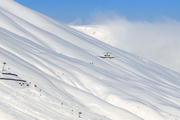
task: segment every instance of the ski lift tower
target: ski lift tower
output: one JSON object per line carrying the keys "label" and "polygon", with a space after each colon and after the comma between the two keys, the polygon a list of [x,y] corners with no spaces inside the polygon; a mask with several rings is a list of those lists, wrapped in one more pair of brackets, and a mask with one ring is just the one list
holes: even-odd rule
{"label": "ski lift tower", "polygon": [[4,68],[6,64],[6,62],[3,62],[3,66],[2,73],[4,70]]}

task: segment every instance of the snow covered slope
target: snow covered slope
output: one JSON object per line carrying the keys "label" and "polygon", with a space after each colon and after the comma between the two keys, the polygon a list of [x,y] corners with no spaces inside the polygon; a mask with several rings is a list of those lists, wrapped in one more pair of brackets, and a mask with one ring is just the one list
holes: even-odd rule
{"label": "snow covered slope", "polygon": [[[10,120],[14,119],[19,120],[80,120],[130,120],[180,120],[180,74],[156,64],[111,46],[98,40],[77,31],[34,11],[27,8],[11,0],[0,0],[0,56],[1,70],[3,67],[3,62],[7,63],[4,70],[0,72],[0,78],[7,78],[5,79],[0,79],[0,119]],[[111,59],[102,59],[96,56],[104,55],[104,52],[110,52],[117,58]],[[26,82],[16,81],[14,80],[26,80]],[[79,117],[79,112],[83,113]],[[12,80],[5,80],[7,79],[14,79]]]}
{"label": "snow covered slope", "polygon": [[108,39],[110,39],[106,36],[110,34],[106,29],[108,28],[105,28],[101,25],[93,25],[95,26],[91,25],[84,25],[78,26],[70,25],[70,27],[86,34],[92,37],[102,41],[108,44],[112,45],[113,43],[112,44],[111,40],[106,40]]}

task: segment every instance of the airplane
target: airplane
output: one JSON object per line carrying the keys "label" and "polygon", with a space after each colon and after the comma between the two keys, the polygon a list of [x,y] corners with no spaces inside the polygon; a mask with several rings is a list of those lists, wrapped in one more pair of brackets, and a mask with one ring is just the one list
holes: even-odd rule
{"label": "airplane", "polygon": [[110,57],[110,54],[108,52],[103,56],[97,56],[104,59],[105,58],[110,58],[108,59],[116,58],[114,57]]}

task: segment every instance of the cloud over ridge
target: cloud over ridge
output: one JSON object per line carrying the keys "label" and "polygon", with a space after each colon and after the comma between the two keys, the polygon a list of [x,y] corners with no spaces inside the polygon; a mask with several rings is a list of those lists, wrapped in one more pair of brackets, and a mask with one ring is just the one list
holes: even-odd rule
{"label": "cloud over ridge", "polygon": [[[116,47],[137,55],[147,59],[164,66],[169,68],[178,72],[180,72],[180,65],[179,61],[180,55],[179,53],[180,49],[180,22],[163,16],[161,20],[153,21],[154,22],[141,21],[130,21],[113,13],[112,14],[108,13],[108,15],[101,14],[97,13],[91,20],[88,21],[88,25],[83,25],[78,27],[85,28],[86,28],[86,30],[84,29],[77,29],[84,32],[103,41]],[[87,32],[87,28],[92,29],[90,30],[97,34],[91,34],[88,30]]]}

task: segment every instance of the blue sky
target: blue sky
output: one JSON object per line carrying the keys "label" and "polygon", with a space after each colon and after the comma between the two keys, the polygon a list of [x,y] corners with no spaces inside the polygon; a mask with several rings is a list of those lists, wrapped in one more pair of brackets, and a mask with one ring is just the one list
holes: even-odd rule
{"label": "blue sky", "polygon": [[132,21],[155,21],[159,19],[161,19],[161,17],[167,17],[175,20],[180,21],[180,0],[14,0],[17,2],[27,7],[46,15],[63,23],[69,23],[79,18],[85,23],[88,19],[91,19],[92,15],[97,12],[97,11],[102,13],[105,14],[109,12],[113,12],[119,16],[124,17],[129,20]]}

